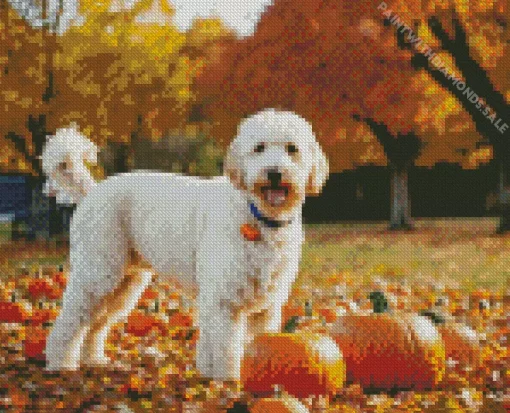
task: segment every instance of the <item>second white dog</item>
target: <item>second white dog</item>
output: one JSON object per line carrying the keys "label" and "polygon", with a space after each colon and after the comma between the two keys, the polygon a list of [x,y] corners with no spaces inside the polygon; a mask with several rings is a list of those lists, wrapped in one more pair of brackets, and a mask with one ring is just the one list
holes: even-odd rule
{"label": "second white dog", "polygon": [[303,239],[301,209],[306,195],[319,194],[328,174],[328,164],[309,123],[294,113],[268,109],[247,118],[240,125],[238,135],[231,145],[224,163],[224,176],[210,179],[161,173],[134,172],[111,177],[93,187],[79,204],[73,217],[70,238],[70,275],[64,296],[62,309],[47,340],[46,353],[48,370],[77,369],[82,364],[104,364],[109,362],[105,355],[105,343],[110,327],[131,311],[151,279],[151,272],[141,272],[126,277],[124,270],[132,250],[151,264],[160,277],[174,277],[185,286],[197,291],[196,309],[199,338],[197,345],[197,367],[202,375],[219,380],[239,380],[241,361],[245,344],[256,332],[278,332],[281,324],[281,307],[287,300],[298,271]]}

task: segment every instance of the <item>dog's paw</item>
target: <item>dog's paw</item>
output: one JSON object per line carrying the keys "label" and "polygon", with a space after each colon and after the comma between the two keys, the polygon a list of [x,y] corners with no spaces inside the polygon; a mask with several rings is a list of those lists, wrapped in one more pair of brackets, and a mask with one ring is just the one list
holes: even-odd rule
{"label": "dog's paw", "polygon": [[62,360],[48,359],[47,357],[45,367],[46,372],[47,371],[55,371],[53,372],[62,371],[74,371],[79,370],[80,367],[78,363],[72,362],[65,362]]}

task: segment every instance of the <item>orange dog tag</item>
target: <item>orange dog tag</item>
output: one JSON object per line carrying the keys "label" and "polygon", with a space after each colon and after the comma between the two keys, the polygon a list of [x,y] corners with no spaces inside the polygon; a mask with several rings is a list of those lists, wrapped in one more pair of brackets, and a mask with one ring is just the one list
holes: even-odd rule
{"label": "orange dog tag", "polygon": [[247,241],[259,241],[261,238],[261,234],[260,230],[256,226],[249,224],[242,224],[240,228],[241,233]]}

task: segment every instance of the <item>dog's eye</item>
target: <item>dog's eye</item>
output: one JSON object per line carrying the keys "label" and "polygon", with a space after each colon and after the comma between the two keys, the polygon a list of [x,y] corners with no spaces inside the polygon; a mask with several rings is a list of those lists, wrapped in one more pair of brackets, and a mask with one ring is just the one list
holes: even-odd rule
{"label": "dog's eye", "polygon": [[262,143],[258,144],[254,149],[255,154],[256,153],[260,153],[264,151],[265,149],[265,145]]}
{"label": "dog's eye", "polygon": [[59,163],[59,168],[63,170],[67,170],[68,168],[68,163],[64,161]]}
{"label": "dog's eye", "polygon": [[289,154],[294,154],[298,152],[298,148],[293,144],[287,144],[286,149]]}

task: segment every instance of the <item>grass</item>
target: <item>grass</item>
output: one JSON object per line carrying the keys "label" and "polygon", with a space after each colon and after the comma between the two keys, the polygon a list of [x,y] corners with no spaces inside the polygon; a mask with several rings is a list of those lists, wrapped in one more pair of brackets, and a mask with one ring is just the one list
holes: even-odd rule
{"label": "grass", "polygon": [[6,222],[0,221],[0,245],[6,242],[10,239],[11,229],[11,224],[10,222]]}
{"label": "grass", "polygon": [[498,289],[510,287],[510,236],[495,234],[497,220],[490,218],[479,219],[423,219],[417,221],[415,230],[411,231],[396,232],[387,230],[387,223],[339,223],[307,225],[299,283],[320,286],[331,274],[338,274],[352,280],[354,284],[370,282],[376,279],[382,279],[387,281],[404,280],[438,284],[469,290],[480,288]]}
{"label": "grass", "polygon": [[[469,290],[478,288],[501,289],[510,286],[510,235],[495,235],[497,220],[490,218],[475,219],[417,219],[415,231],[388,232],[386,222],[368,223],[349,223],[309,224],[305,226],[306,237],[298,284],[321,287],[330,276],[336,274],[350,279],[354,284],[365,283],[378,279],[390,281],[414,281],[421,280],[425,283],[434,283]],[[64,263],[66,259],[66,247],[57,247],[52,243],[9,242],[1,238],[6,229],[0,226],[0,274],[8,272],[8,267],[15,268],[22,266],[50,265]]]}

